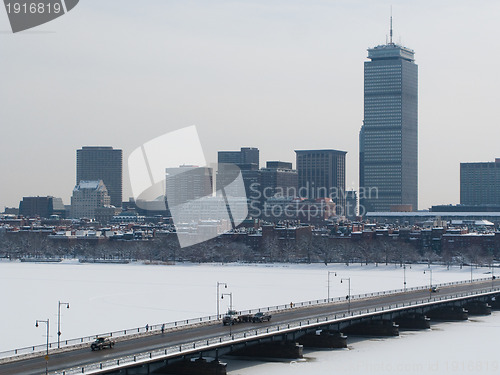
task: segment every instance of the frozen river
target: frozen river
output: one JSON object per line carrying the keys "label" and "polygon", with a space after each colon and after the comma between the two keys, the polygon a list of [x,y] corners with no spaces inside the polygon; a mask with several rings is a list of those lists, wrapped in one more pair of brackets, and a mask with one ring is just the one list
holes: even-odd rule
{"label": "frozen river", "polygon": [[[335,271],[338,275],[330,274],[330,296],[346,296],[348,284],[340,282],[340,278],[350,278],[352,295],[383,290],[402,289],[406,274],[407,287],[429,285],[430,274],[426,265],[414,265],[404,268],[393,265],[366,266],[354,265],[224,265],[216,264],[161,266],[134,264],[119,265],[103,264],[81,264],[76,261],[65,261],[53,264],[41,264],[1,261],[0,266],[1,293],[0,328],[0,351],[45,343],[45,328],[35,328],[35,319],[50,319],[50,341],[57,341],[57,313],[58,301],[70,303],[70,309],[61,308],[61,340],[195,317],[215,315],[217,306],[216,282],[228,283],[228,288],[219,291],[232,294],[234,308],[238,310],[326,298],[328,293],[328,271]],[[327,374],[333,372],[344,374],[431,374],[458,373],[462,374],[499,373],[496,350],[496,337],[500,331],[500,316],[495,314],[490,317],[475,318],[465,323],[445,323],[434,325],[431,331],[405,333],[394,339],[350,341],[349,350],[306,352],[306,361],[296,362],[257,363],[250,367],[248,362],[230,361],[228,368],[233,375],[282,374],[306,373]],[[432,266],[433,284],[471,279],[470,268]],[[491,277],[490,270],[473,268],[473,278]],[[219,300],[221,312],[228,308],[229,298]]]}

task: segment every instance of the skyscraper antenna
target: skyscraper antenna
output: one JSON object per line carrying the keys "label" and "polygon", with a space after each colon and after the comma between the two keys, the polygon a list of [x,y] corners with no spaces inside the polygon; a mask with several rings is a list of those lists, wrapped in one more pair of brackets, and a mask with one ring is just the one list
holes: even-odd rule
{"label": "skyscraper antenna", "polygon": [[393,43],[393,33],[392,16],[392,6],[391,4],[390,19],[390,45],[394,44]]}

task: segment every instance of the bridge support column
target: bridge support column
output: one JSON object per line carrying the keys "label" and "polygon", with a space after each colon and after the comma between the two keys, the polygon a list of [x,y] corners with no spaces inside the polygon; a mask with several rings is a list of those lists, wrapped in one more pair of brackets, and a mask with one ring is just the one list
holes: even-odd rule
{"label": "bridge support column", "polygon": [[299,338],[298,342],[305,347],[310,348],[327,348],[331,349],[338,348],[347,348],[347,336],[345,336],[340,332],[336,331],[322,330],[317,332],[307,333]]}
{"label": "bridge support column", "polygon": [[399,336],[399,328],[392,320],[382,319],[374,319],[371,320],[353,324],[343,329],[343,332],[346,334],[358,335],[363,336]]}
{"label": "bridge support column", "polygon": [[279,358],[294,359],[303,357],[303,346],[295,342],[281,341],[275,341],[271,342],[264,342],[252,345],[250,345],[232,352],[231,355],[238,356],[273,358]]}
{"label": "bridge support column", "polygon": [[423,314],[415,313],[410,313],[408,314],[402,315],[395,318],[394,321],[399,327],[401,329],[426,329],[430,328],[430,319]]}
{"label": "bridge support column", "polygon": [[488,303],[480,301],[473,301],[466,303],[463,307],[467,310],[469,315],[490,315],[491,313],[491,307]]}
{"label": "bridge support column", "polygon": [[186,360],[175,362],[166,366],[159,370],[155,371],[155,374],[165,374],[188,375],[227,375],[226,364],[218,361],[219,360],[208,361],[203,358],[199,358],[193,361]]}
{"label": "bridge support column", "polygon": [[463,307],[459,306],[445,306],[443,307],[439,307],[426,312],[426,314],[431,320],[442,321],[455,321],[468,320],[468,313]]}
{"label": "bridge support column", "polygon": [[496,295],[490,299],[489,303],[492,309],[495,310],[499,310],[500,308],[500,295]]}

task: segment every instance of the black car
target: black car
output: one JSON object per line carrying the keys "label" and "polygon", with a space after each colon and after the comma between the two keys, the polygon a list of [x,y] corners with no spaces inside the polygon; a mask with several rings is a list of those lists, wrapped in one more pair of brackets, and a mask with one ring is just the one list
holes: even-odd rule
{"label": "black car", "polygon": [[106,348],[106,347],[111,348],[113,347],[115,343],[110,338],[104,337],[97,337],[95,341],[91,344],[91,347],[92,351],[99,350]]}
{"label": "black car", "polygon": [[258,312],[253,315],[252,321],[255,322],[259,322],[270,321],[271,317],[271,315],[267,313],[263,312]]}

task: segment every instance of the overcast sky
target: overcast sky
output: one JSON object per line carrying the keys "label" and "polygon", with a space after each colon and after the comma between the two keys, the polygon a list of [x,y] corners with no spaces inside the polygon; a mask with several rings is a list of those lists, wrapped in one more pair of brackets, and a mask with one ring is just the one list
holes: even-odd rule
{"label": "overcast sky", "polygon": [[415,50],[419,74],[419,208],[424,209],[434,204],[459,203],[459,162],[492,161],[499,156],[500,48],[498,18],[500,14],[500,0],[399,1],[271,0],[224,1],[220,0],[83,0],[67,15],[30,31],[12,35],[5,10],[0,8],[0,206],[17,206],[24,195],[58,195],[68,205],[75,182],[76,149],[86,145],[110,145],[124,150],[124,200],[131,195],[126,164],[128,155],[141,144],[170,131],[191,125],[197,125],[207,161],[216,161],[217,150],[236,150],[245,145],[260,148],[261,166],[268,160],[295,161],[294,149],[332,148],[347,151],[347,187],[358,187],[358,136],[363,117],[363,66],[368,48],[385,42],[389,29],[390,4],[393,6],[395,41]]}

